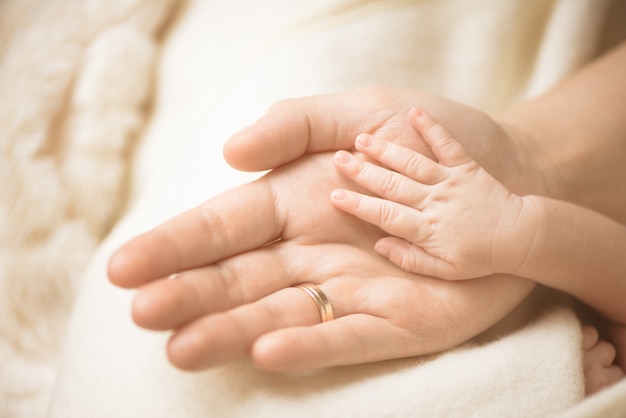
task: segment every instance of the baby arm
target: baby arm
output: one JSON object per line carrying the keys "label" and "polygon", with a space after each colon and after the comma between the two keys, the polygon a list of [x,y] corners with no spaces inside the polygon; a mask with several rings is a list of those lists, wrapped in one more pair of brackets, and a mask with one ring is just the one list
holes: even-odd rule
{"label": "baby arm", "polygon": [[380,239],[376,244],[376,250],[395,264],[408,271],[446,279],[466,279],[494,273],[511,273],[563,291],[577,297],[613,322],[626,324],[626,256],[626,228],[616,221],[578,205],[538,196],[519,196],[511,192],[476,163],[465,151],[461,145],[427,114],[419,110],[412,110],[409,120],[432,150],[438,162],[401,146],[366,135],[360,135],[355,142],[355,149],[380,165],[365,161],[345,151],[339,151],[334,158],[337,169],[372,195],[339,189],[332,191],[331,200],[337,208],[375,225],[393,236]]}
{"label": "baby arm", "polygon": [[525,260],[514,273],[573,295],[597,311],[608,320],[617,324],[626,325],[626,227],[610,218],[583,207],[566,202],[537,196],[525,196],[526,205],[534,206],[534,220],[528,220],[536,224],[534,238],[529,247]]}

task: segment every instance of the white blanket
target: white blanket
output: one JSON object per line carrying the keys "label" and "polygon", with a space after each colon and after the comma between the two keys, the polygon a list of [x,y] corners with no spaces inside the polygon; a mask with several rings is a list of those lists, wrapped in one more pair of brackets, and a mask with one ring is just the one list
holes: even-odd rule
{"label": "white blanket", "polygon": [[152,95],[152,77],[158,50],[155,36],[162,23],[170,14],[171,0],[151,1],[133,0],[106,2],[74,0],[2,0],[0,7],[0,417],[41,417],[50,397],[67,320],[73,304],[77,286],[96,247],[119,217],[124,207],[124,190],[129,177],[130,153],[145,125],[146,108]]}
{"label": "white blanket", "polygon": [[[440,355],[328,370],[309,375],[287,376],[256,372],[246,361],[198,374],[184,374],[167,365],[163,348],[166,335],[141,331],[130,322],[129,310],[131,293],[114,288],[105,279],[105,265],[110,252],[131,236],[227,188],[254,177],[228,168],[221,158],[221,144],[233,132],[255,120],[275,99],[334,91],[371,84],[389,84],[417,88],[456,99],[489,111],[496,111],[526,97],[537,94],[595,56],[610,40],[610,22],[617,6],[608,0],[516,1],[503,2],[495,0],[401,1],[324,0],[315,2],[278,0],[255,2],[236,0],[228,2],[191,1],[175,16],[169,2],[93,1],[89,3],[92,12],[129,8],[138,16],[153,15],[149,25],[124,13],[106,23],[127,23],[149,45],[163,19],[177,17],[166,34],[157,75],[156,100],[131,164],[130,209],[92,259],[75,304],[50,410],[51,417],[181,416],[553,416],[574,406],[583,396],[579,324],[566,299],[539,290],[498,326],[466,345]],[[6,402],[17,405],[16,396],[32,389],[23,373],[8,374],[5,366],[1,383]],[[583,403],[576,416],[609,407],[612,412],[626,391],[623,384],[596,401]],[[129,67],[115,83],[147,78],[139,65]],[[91,203],[97,207],[113,197],[101,187]],[[79,239],[70,239],[71,246],[59,253],[58,259],[81,247]],[[80,141],[65,141],[64,152],[80,150]],[[146,97],[139,93],[129,108],[139,110]],[[38,416],[34,414],[19,415],[18,407],[4,407],[15,416]],[[11,242],[2,248],[4,258],[15,247]],[[115,164],[99,168],[103,174],[115,171]],[[123,190],[117,181],[114,195],[123,197]],[[123,152],[118,154],[118,171],[125,161]],[[12,283],[11,277],[3,271],[2,283]],[[47,371],[57,358],[50,352]],[[94,27],[91,37],[106,32]],[[101,86],[115,86],[105,77]],[[58,285],[58,276],[45,279]],[[81,89],[69,88],[79,98]],[[35,389],[47,393],[43,384]],[[97,178],[84,183],[97,185]],[[80,253],[90,255],[90,246]]]}

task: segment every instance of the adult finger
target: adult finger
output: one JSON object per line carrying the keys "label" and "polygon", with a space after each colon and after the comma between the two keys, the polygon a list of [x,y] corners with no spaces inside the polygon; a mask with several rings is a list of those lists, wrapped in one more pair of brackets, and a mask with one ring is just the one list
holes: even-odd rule
{"label": "adult finger", "polygon": [[[257,171],[275,168],[308,153],[352,148],[353,139],[360,133],[369,133],[385,138],[389,138],[425,155],[432,156],[431,148],[420,140],[416,141],[416,134],[407,117],[409,110],[419,104],[420,108],[428,110],[457,137],[468,140],[479,134],[489,137],[506,135],[487,115],[456,102],[410,90],[385,87],[369,87],[349,92],[284,100],[275,104],[254,124],[233,135],[225,145],[224,156],[230,165],[243,171]],[[466,123],[470,118],[473,123]]]}
{"label": "adult finger", "polygon": [[[227,311],[205,316],[177,331],[168,343],[168,355],[172,364],[184,370],[198,370],[214,367],[249,355],[253,344],[263,334],[282,328],[310,326],[320,322],[320,313],[310,297],[300,289],[290,287],[278,291],[256,302]],[[340,304],[335,315],[342,315]]]}
{"label": "adult finger", "polygon": [[[277,242],[254,251],[246,252],[211,265],[187,271],[170,280],[157,280],[142,286],[135,297],[132,308],[133,320],[142,327],[154,330],[164,330],[180,328],[202,316],[224,311],[243,305],[253,303],[277,291],[306,281],[321,282],[327,279],[340,276],[345,270],[345,260],[363,258],[364,251],[348,245],[342,247],[337,244],[325,245],[301,246],[285,240]],[[338,257],[330,254],[343,253]]]}
{"label": "adult finger", "polygon": [[[276,244],[236,256],[215,264],[186,271],[170,280],[160,280],[151,282],[141,287],[134,298],[132,306],[132,316],[136,324],[146,329],[157,330],[176,329],[204,315],[227,310],[237,306],[253,302],[280,289],[293,285],[300,275],[292,268],[297,265],[283,263],[280,244]],[[269,276],[271,280],[264,279]]]}
{"label": "adult finger", "polygon": [[371,133],[403,143],[411,144],[417,151],[432,155],[427,146],[421,141],[415,141],[415,131],[408,122],[406,115],[412,106],[414,101],[418,100],[426,107],[433,107],[441,103],[442,99],[419,94],[405,89],[399,90],[389,88],[369,87],[362,89],[336,94],[314,96],[283,100],[276,103],[254,124],[233,135],[226,143],[224,149],[224,157],[232,167],[245,171],[258,171],[274,168],[296,159],[304,154],[352,148],[354,139],[359,133]]}
{"label": "adult finger", "polygon": [[317,369],[327,367],[365,363],[420,354],[428,350],[426,338],[421,341],[417,335],[390,323],[387,319],[367,314],[355,314],[313,326],[294,327],[281,329],[263,336],[254,343],[251,354],[252,359],[259,368],[267,370],[285,372]]}
{"label": "adult finger", "polygon": [[[294,370],[395,358],[436,351],[452,346],[477,334],[493,323],[490,318],[500,318],[519,301],[520,293],[513,297],[514,301],[490,305],[486,303],[493,295],[484,284],[490,282],[478,279],[464,286],[399,272],[394,277],[387,274],[367,276],[378,266],[388,266],[383,270],[388,272],[390,263],[380,260],[373,264],[367,262],[362,271],[367,275],[334,275],[332,279],[319,281],[327,272],[322,272],[319,277],[312,275],[311,281],[320,283],[332,306],[336,319],[320,325],[320,313],[310,297],[301,289],[288,288],[280,290],[257,301],[226,311],[204,316],[176,331],[168,346],[168,353],[172,364],[186,370],[197,370],[218,366],[249,355],[263,368],[278,370]],[[477,320],[459,327],[455,324],[460,314],[476,304],[489,307]],[[352,323],[344,318],[359,316],[371,316],[374,320]],[[303,327],[324,331],[319,337],[302,331]],[[516,284],[501,278],[496,279],[502,286]],[[335,323],[343,323],[345,329],[333,328]],[[529,290],[522,290],[521,294],[527,294]]]}
{"label": "adult finger", "polygon": [[274,202],[270,184],[261,179],[221,194],[205,203],[182,214],[133,239],[120,248],[110,259],[108,267],[108,276],[114,284],[124,287],[136,287],[152,280],[211,263],[248,250],[259,247],[280,237],[282,224]]}
{"label": "adult finger", "polygon": [[[418,352],[414,350],[403,350],[403,347],[420,347],[411,339],[413,335],[432,335],[431,320],[408,317],[403,321],[413,325],[399,323],[394,325],[381,314],[405,318],[405,313],[390,308],[388,304],[394,293],[390,296],[378,276],[368,277],[344,276],[324,281],[320,286],[330,301],[334,312],[334,320],[320,324],[321,316],[316,304],[304,290],[291,287],[279,290],[257,301],[226,311],[204,316],[176,331],[168,345],[168,353],[171,363],[184,370],[198,370],[218,366],[240,358],[250,356],[263,368],[281,370],[314,368],[400,357]],[[436,346],[425,345],[417,349],[435,349],[447,344],[446,339],[433,339],[423,338]],[[426,296],[416,296],[426,311],[434,304]],[[414,276],[406,276],[399,285],[413,289]],[[372,292],[378,294],[378,298],[372,298]],[[420,333],[415,334],[414,329],[420,329]],[[412,297],[409,304],[416,302]],[[418,293],[429,293],[425,290]]]}
{"label": "adult finger", "polygon": [[[352,283],[353,288],[347,287],[335,293],[338,285],[329,286],[329,298],[334,306],[342,307],[344,303],[349,309],[341,311],[337,319],[310,327],[295,327],[280,329],[262,336],[252,346],[251,358],[260,368],[277,371],[293,371],[344,365],[357,364],[435,352],[455,345],[484,329],[484,325],[477,321],[459,330],[449,319],[457,315],[457,298],[447,299],[458,291],[454,284],[407,273],[401,273],[393,277],[384,275],[364,279],[358,276]],[[344,298],[337,303],[336,297]]]}
{"label": "adult finger", "polygon": [[[328,100],[327,96],[313,96],[302,98],[281,100],[270,107],[266,114],[259,119],[256,123],[234,134],[224,146],[224,157],[231,166],[244,171],[258,171],[273,168],[296,159],[304,154],[322,151],[349,148],[354,135],[342,135],[341,131],[344,124],[334,118],[335,112],[328,107],[341,107],[340,103]],[[336,99],[340,100],[341,96]]]}

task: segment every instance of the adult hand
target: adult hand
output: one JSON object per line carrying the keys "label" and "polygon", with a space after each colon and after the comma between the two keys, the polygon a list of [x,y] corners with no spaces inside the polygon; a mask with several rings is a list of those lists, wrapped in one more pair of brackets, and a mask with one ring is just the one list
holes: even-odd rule
{"label": "adult hand", "polygon": [[[509,276],[494,276],[460,283],[448,282],[404,272],[374,252],[374,245],[383,232],[334,208],[329,201],[330,192],[337,187],[354,188],[335,172],[331,153],[317,153],[299,159],[271,172],[255,182],[230,190],[130,241],[111,258],[108,274],[115,285],[140,288],[132,306],[135,323],[149,329],[175,331],[167,347],[171,363],[183,369],[194,370],[212,367],[249,355],[258,367],[279,372],[367,362],[436,352],[459,344],[485,330],[510,312],[533,288],[533,283]],[[399,98],[351,94],[307,99],[290,103],[295,110],[281,118],[279,110],[291,102],[282,102],[254,127],[248,128],[226,148],[229,161],[249,169],[263,169],[293,159],[305,152],[350,146],[358,133],[383,134],[409,146],[415,135],[405,116],[421,97],[407,94]],[[445,100],[431,99],[419,104],[448,124],[465,145],[477,130],[499,150],[509,147],[505,132],[482,113]],[[303,290],[291,287],[305,281],[318,284],[331,301],[336,319],[322,324],[315,304]],[[282,155],[261,155],[259,165],[246,157],[245,141],[257,135],[273,144],[284,143]],[[172,273],[180,273],[174,281],[165,279]],[[474,147],[477,151],[489,144]]]}

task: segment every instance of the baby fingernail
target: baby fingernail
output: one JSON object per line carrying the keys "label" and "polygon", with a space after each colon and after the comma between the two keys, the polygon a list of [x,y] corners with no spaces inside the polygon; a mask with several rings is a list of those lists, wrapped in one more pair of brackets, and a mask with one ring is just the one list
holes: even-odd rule
{"label": "baby fingernail", "polygon": [[423,116],[424,113],[422,109],[416,107],[414,108],[413,108],[411,112],[414,117],[419,117]]}
{"label": "baby fingernail", "polygon": [[377,242],[375,246],[375,249],[378,253],[387,258],[389,258],[390,255],[390,251],[389,247],[382,243],[378,242]]}
{"label": "baby fingernail", "polygon": [[349,153],[345,151],[338,151],[335,155],[335,160],[337,163],[344,164],[348,163],[350,161],[351,157],[350,153]]}
{"label": "baby fingernail", "polygon": [[346,196],[346,194],[345,190],[340,189],[336,189],[332,191],[331,196],[332,199],[337,201],[342,200],[344,200]]}
{"label": "baby fingernail", "polygon": [[356,140],[356,144],[364,148],[370,147],[372,145],[373,141],[371,135],[363,134],[361,134],[357,136]]}

